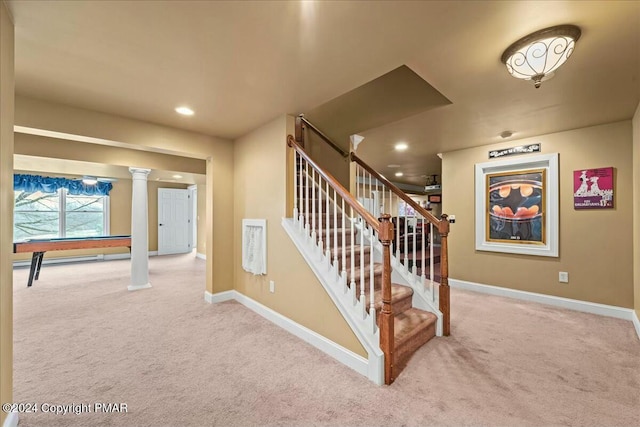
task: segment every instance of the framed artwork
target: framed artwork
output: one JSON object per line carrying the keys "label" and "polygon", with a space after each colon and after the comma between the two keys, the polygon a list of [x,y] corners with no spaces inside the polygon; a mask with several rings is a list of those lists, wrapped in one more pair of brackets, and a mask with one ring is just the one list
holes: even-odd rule
{"label": "framed artwork", "polygon": [[558,154],[539,155],[515,160],[506,160],[476,164],[476,180],[475,184],[476,200],[476,250],[556,257],[558,256]]}
{"label": "framed artwork", "polygon": [[577,170],[573,172],[574,184],[573,190],[574,200],[574,209],[594,209],[613,208],[614,204],[613,193],[614,195],[613,180],[614,171],[612,166],[606,168]]}
{"label": "framed artwork", "polygon": [[441,194],[436,194],[432,195],[429,195],[428,198],[429,203],[441,203]]}

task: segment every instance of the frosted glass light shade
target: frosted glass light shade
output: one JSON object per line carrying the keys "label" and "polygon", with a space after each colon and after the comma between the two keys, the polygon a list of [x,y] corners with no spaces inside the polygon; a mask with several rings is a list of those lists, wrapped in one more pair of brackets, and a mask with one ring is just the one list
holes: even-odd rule
{"label": "frosted glass light shade", "polygon": [[517,78],[533,81],[536,88],[540,87],[541,82],[551,77],[554,71],[567,61],[573,52],[575,45],[581,34],[580,30],[577,26],[569,25],[564,25],[544,29],[529,35],[517,41],[507,48],[503,54],[501,59],[510,74]]}

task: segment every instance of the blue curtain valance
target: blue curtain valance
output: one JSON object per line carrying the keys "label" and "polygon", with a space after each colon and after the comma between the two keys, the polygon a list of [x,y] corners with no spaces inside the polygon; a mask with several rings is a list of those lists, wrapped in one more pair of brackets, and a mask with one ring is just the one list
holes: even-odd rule
{"label": "blue curtain valance", "polygon": [[64,178],[57,178],[23,174],[14,174],[14,191],[24,191],[30,193],[36,192],[51,193],[55,193],[61,188],[66,188],[71,195],[95,195],[108,196],[110,191],[113,187],[112,183],[106,182],[98,182],[93,185],[87,185],[80,180],[76,180]]}

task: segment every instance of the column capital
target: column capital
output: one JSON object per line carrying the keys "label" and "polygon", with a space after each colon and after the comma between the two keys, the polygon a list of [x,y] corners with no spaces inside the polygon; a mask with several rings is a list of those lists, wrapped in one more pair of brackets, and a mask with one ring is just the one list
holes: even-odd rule
{"label": "column capital", "polygon": [[135,177],[146,179],[149,174],[151,171],[151,169],[139,168],[133,167],[129,167],[129,172]]}

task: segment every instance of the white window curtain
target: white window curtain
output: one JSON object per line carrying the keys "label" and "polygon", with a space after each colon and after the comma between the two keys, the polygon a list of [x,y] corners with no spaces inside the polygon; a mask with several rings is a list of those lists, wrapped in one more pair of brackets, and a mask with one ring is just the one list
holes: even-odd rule
{"label": "white window curtain", "polygon": [[259,275],[266,274],[266,220],[243,219],[242,266],[244,270],[255,275]]}

